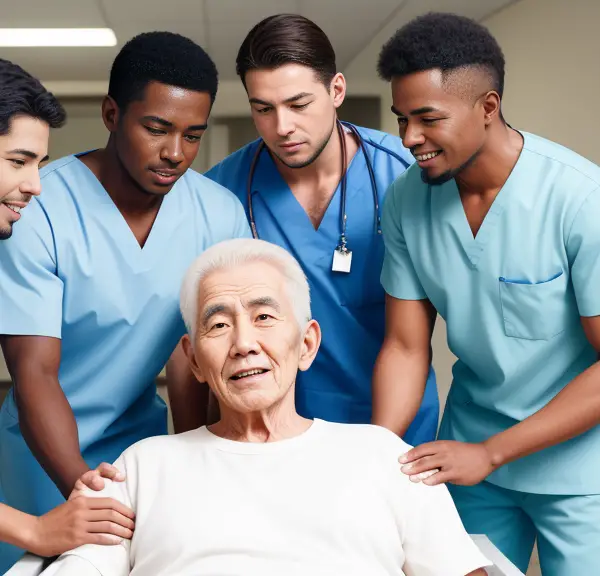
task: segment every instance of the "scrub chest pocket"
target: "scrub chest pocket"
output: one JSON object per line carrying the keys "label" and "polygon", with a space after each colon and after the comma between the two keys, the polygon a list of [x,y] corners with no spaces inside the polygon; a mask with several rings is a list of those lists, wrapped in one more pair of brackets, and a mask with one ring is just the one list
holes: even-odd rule
{"label": "scrub chest pocket", "polygon": [[561,271],[548,278],[538,282],[533,282],[516,278],[499,277],[499,289],[505,334],[510,337],[534,340],[548,340],[563,331],[566,327],[564,316],[565,302],[567,295],[567,276]]}

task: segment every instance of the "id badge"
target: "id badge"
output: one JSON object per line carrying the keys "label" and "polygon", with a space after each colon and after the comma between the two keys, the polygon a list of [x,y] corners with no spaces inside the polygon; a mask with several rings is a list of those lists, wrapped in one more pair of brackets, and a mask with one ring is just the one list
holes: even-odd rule
{"label": "id badge", "polygon": [[335,249],[333,257],[332,270],[333,272],[350,273],[351,269],[352,256],[352,252],[348,250],[343,251],[339,249]]}

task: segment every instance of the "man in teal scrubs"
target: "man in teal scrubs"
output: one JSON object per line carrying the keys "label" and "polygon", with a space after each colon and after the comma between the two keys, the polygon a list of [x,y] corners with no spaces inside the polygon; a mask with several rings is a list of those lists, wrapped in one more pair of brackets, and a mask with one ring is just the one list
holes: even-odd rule
{"label": "man in teal scrubs", "polygon": [[[413,449],[401,459],[403,471],[415,480],[431,484],[448,483],[468,533],[485,533],[524,572],[527,567],[536,537],[543,576],[572,576],[598,573],[600,538],[600,366],[597,362],[600,344],[600,168],[571,151],[542,138],[511,128],[500,113],[505,61],[497,43],[484,27],[465,18],[447,14],[429,14],[407,24],[381,49],[379,74],[392,83],[393,105],[403,142],[418,162],[392,185],[384,205],[383,226],[386,251],[381,281],[387,293],[388,326],[374,384],[381,397],[389,396],[376,421],[400,434],[412,417],[423,387],[422,376],[429,350],[431,325],[436,311],[446,320],[449,346],[458,359],[453,370],[454,377],[438,440]],[[394,373],[406,374],[399,392]],[[408,403],[394,401],[399,394],[414,400]]]}
{"label": "man in teal scrubs", "polygon": [[[291,252],[301,264],[309,280],[313,314],[323,328],[321,354],[309,370],[298,376],[296,395],[297,408],[303,416],[347,423],[369,423],[372,417],[371,384],[373,367],[384,337],[384,292],[379,281],[384,252],[380,226],[381,205],[387,188],[414,160],[396,137],[374,130],[337,122],[338,110],[346,96],[346,81],[337,69],[335,52],[325,33],[313,22],[299,15],[281,13],[262,20],[247,35],[238,52],[237,71],[247,91],[252,117],[261,138],[235,152],[208,172],[207,176],[233,191],[242,202],[258,236]],[[428,364],[423,375],[428,378],[424,396],[417,406],[411,425],[404,433],[404,439],[412,445],[434,440],[438,425],[439,404],[433,371]],[[343,257],[342,246],[350,255]]]}
{"label": "man in teal scrubs", "polygon": [[[188,168],[196,156],[217,90],[217,71],[207,52],[187,38],[164,31],[139,35],[122,47],[111,70],[108,96],[103,100],[102,118],[110,134],[106,148],[60,158],[43,169],[41,176],[42,195],[32,199],[9,240],[0,243],[0,331],[3,351],[14,385],[0,410],[0,478],[7,503],[36,516],[63,502],[80,476],[103,461],[111,462],[125,449],[142,438],[167,433],[167,408],[156,392],[155,380],[185,332],[178,304],[180,285],[188,265],[207,247],[222,240],[250,235],[242,205],[229,191]],[[201,388],[194,380],[169,381],[171,406],[187,407],[201,401]],[[173,411],[176,428],[182,430],[188,426]]]}

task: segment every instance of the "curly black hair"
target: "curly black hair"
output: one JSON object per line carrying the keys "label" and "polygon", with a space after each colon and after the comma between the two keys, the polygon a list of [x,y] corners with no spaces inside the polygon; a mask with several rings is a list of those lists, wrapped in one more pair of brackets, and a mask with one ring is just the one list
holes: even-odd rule
{"label": "curly black hair", "polygon": [[157,31],[139,34],[127,42],[116,57],[111,68],[108,93],[123,112],[132,101],[143,100],[146,86],[152,81],[194,91],[208,93],[214,103],[218,86],[218,72],[212,59],[202,48],[191,40],[181,35],[169,32]]}
{"label": "curly black hair", "polygon": [[439,68],[443,73],[470,66],[484,67],[489,74],[494,89],[501,97],[504,87],[505,61],[503,53],[499,45],[487,28],[471,19],[450,13],[436,13],[432,12],[414,19],[398,30],[383,47],[380,53],[378,63],[378,72],[381,78],[388,81],[395,77],[401,77],[417,72]]}
{"label": "curly black hair", "polygon": [[0,136],[7,134],[10,129],[11,120],[18,115],[25,115],[41,120],[46,123],[52,128],[59,128],[65,123],[66,114],[63,108],[54,95],[47,90],[39,81],[19,66],[7,60],[0,59]]}

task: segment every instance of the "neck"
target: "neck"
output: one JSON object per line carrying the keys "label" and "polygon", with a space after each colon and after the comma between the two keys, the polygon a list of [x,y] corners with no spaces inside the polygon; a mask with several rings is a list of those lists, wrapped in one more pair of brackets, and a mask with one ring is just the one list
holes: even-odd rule
{"label": "neck", "polygon": [[164,198],[160,195],[148,194],[142,190],[127,172],[118,156],[114,140],[110,138],[106,147],[83,157],[81,159],[96,176],[121,213],[135,217],[157,212]]}
{"label": "neck", "polygon": [[298,436],[307,430],[313,422],[300,416],[296,411],[294,404],[294,385],[290,392],[281,401],[263,410],[245,413],[236,412],[230,408],[223,402],[219,403],[221,418],[217,423],[208,427],[211,432],[220,437],[235,441],[264,443],[282,440]]}
{"label": "neck", "polygon": [[[274,156],[275,162],[281,175],[290,186],[296,183],[309,181],[320,182],[332,179],[340,180],[342,173],[341,155],[342,151],[339,133],[337,128],[337,124],[335,124],[330,138],[327,144],[318,157],[310,164],[302,168],[290,168]],[[357,144],[352,135],[343,131],[345,139],[346,149],[346,166],[348,166],[357,149]]]}
{"label": "neck", "polygon": [[518,160],[523,147],[523,138],[519,133],[505,124],[501,123],[492,128],[487,140],[476,159],[456,177],[456,182],[461,194],[474,194],[484,196],[491,192],[501,189],[508,178]]}

